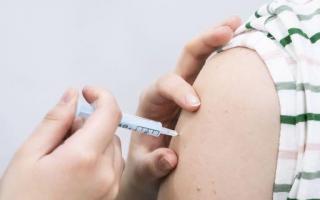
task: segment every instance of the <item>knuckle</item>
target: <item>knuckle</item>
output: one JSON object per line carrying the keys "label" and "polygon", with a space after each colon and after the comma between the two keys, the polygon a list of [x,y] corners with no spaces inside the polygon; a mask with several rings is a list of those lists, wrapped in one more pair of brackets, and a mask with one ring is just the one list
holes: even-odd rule
{"label": "knuckle", "polygon": [[[183,51],[184,54],[189,55],[189,57],[196,60],[200,60],[204,59],[206,54],[203,54],[201,49],[208,48],[205,46],[212,46],[207,44],[206,43],[205,38],[203,34],[196,37],[190,41],[184,46]],[[214,43],[216,43],[215,40]],[[216,39],[215,37],[214,39]]]}
{"label": "knuckle", "polygon": [[105,179],[105,180],[109,187],[114,185],[116,181],[116,176],[114,171],[108,175]]}
{"label": "knuckle", "polygon": [[193,54],[194,47],[195,39],[191,39],[193,40],[188,41],[183,48],[183,52]]}
{"label": "knuckle", "polygon": [[72,160],[73,161],[71,165],[77,168],[88,169],[90,170],[91,169],[94,167],[98,159],[98,155],[96,153],[88,151],[80,151],[73,153]]}
{"label": "knuckle", "polygon": [[110,117],[111,115],[112,117],[112,119],[114,119],[118,121],[120,121],[122,114],[119,106],[115,98],[111,93],[106,91],[107,90],[100,90],[100,92],[98,100],[95,101],[97,108],[103,110],[104,113]]}
{"label": "knuckle", "polygon": [[44,121],[54,122],[64,120],[64,119],[69,117],[70,115],[70,113],[65,109],[61,109],[58,107],[59,108],[55,108],[48,112],[44,117]]}
{"label": "knuckle", "polygon": [[164,75],[159,78],[156,82],[156,87],[159,92],[162,93],[167,90],[169,85],[171,85],[172,81],[174,77],[174,74],[172,73],[168,73]]}
{"label": "knuckle", "polygon": [[112,94],[109,90],[101,88],[99,88],[98,91],[99,91],[101,96],[107,98],[111,98],[112,99],[113,98]]}
{"label": "knuckle", "polygon": [[112,93],[108,90],[100,88],[99,91],[100,95],[99,96],[103,97],[101,98],[112,99],[113,100],[114,99]]}
{"label": "knuckle", "polygon": [[45,115],[44,120],[47,121],[59,121],[61,117],[60,118],[60,114],[57,113],[56,110],[52,110],[50,111]]}
{"label": "knuckle", "polygon": [[106,172],[99,176],[98,180],[97,181],[97,191],[95,191],[99,194],[103,194],[111,192],[113,187],[115,186],[116,181],[116,177],[114,173],[110,171],[107,171],[110,173],[106,173]]}
{"label": "knuckle", "polygon": [[113,199],[114,199],[118,196],[120,188],[119,184],[115,184],[112,188],[110,195],[110,198]]}
{"label": "knuckle", "polygon": [[120,120],[122,115],[121,116],[121,111],[119,106],[114,96],[109,93],[105,93],[104,97],[105,99],[105,105],[108,105],[104,108],[108,109],[108,112],[111,112],[109,113],[115,117],[115,118]]}

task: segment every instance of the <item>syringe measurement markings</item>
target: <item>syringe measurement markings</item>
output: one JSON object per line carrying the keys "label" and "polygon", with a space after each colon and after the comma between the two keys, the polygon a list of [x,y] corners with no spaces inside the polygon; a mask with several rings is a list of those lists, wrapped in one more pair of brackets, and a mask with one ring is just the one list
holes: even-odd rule
{"label": "syringe measurement markings", "polygon": [[124,124],[120,123],[119,126],[123,128],[124,128],[138,132],[142,133],[140,132],[142,132],[146,134],[157,136],[160,135],[160,131],[158,130],[151,129],[146,127],[136,126],[132,126],[134,127],[127,125],[129,124]]}

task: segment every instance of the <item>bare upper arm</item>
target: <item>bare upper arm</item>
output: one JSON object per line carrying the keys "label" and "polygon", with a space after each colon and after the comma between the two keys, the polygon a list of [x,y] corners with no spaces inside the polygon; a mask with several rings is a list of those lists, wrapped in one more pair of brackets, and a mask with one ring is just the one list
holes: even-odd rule
{"label": "bare upper arm", "polygon": [[158,199],[165,200],[183,200],[196,199],[225,200],[236,199],[240,200],[255,199],[272,199],[272,188],[274,179],[280,127],[278,98],[271,78],[265,65],[254,51],[243,48],[236,48],[217,55],[204,66],[194,85],[201,99],[201,109],[196,113],[182,113],[178,122],[177,127],[180,136],[172,140],[171,147],[176,150],[179,156],[179,163],[176,170],[165,180],[161,187]]}

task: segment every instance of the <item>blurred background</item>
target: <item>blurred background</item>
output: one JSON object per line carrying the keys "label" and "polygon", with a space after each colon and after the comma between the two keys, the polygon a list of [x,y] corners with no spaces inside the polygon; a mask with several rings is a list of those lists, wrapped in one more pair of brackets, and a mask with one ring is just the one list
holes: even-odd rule
{"label": "blurred background", "polygon": [[[97,85],[109,89],[116,97],[122,110],[134,114],[140,92],[162,74],[174,67],[178,56],[184,44],[194,36],[229,16],[240,15],[244,20],[260,6],[266,0],[244,0],[240,1],[228,0],[221,1],[215,0],[87,0],[56,0],[52,1],[34,0],[0,0],[0,89],[1,93],[0,104],[0,176],[15,151],[31,132],[44,115],[57,101],[65,89],[71,86],[81,89],[85,85]],[[130,137],[129,132],[119,128],[118,132],[123,144],[123,155],[127,156],[128,144]]]}

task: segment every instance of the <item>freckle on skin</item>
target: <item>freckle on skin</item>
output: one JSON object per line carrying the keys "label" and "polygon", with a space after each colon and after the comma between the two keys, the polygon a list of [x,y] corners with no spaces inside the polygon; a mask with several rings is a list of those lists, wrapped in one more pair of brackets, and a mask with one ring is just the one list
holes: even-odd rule
{"label": "freckle on skin", "polygon": [[201,191],[201,187],[199,185],[197,188],[197,192],[200,192]]}

